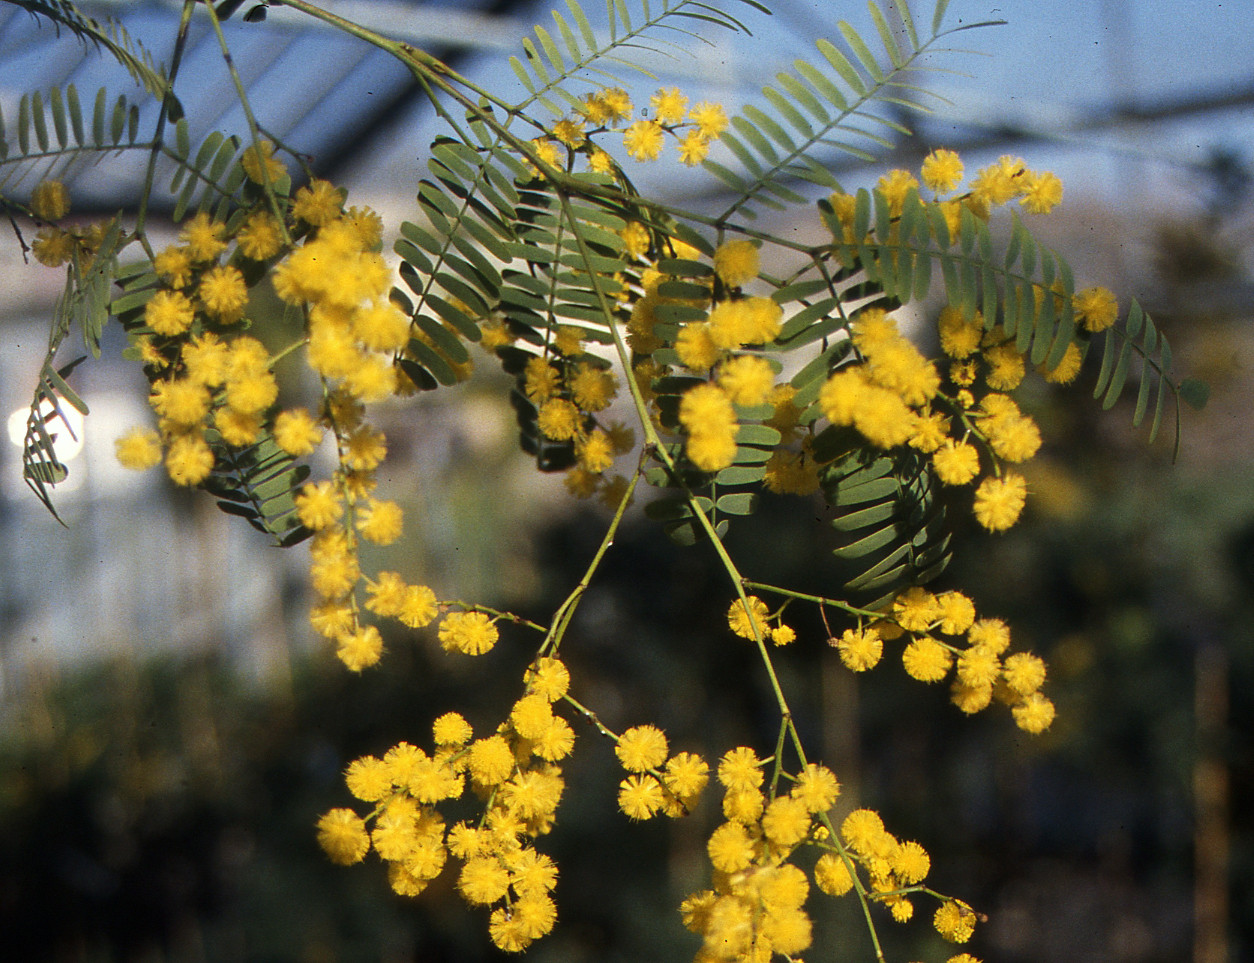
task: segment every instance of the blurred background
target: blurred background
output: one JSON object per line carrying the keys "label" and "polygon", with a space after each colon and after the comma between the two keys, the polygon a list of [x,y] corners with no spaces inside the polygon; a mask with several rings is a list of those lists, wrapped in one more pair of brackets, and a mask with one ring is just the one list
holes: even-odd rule
{"label": "blurred background", "polygon": [[[1178,372],[1210,382],[1209,408],[1185,414],[1181,457],[1171,463],[1171,420],[1155,445],[1131,427],[1130,403],[1103,414],[1091,397],[1092,369],[1072,391],[1025,389],[1024,405],[1041,422],[1047,445],[1031,465],[1029,510],[1020,526],[998,537],[966,529],[940,587],[970,590],[982,612],[1009,620],[1019,646],[1045,656],[1059,719],[1044,737],[1026,738],[995,710],[970,720],[889,664],[855,682],[823,644],[824,628],[808,615],[780,662],[806,734],[845,783],[841,806],[874,805],[901,837],[920,839],[933,855],[932,883],[990,916],[969,949],[983,959],[1021,963],[1254,960],[1254,719],[1254,488],[1248,411],[1254,390],[1251,170],[1254,166],[1254,20],[1241,4],[1108,0],[1038,0],[1030,5],[953,0],[947,23],[1010,22],[950,36],[925,82],[937,94],[884,164],[914,168],[931,147],[959,148],[970,171],[1006,152],[1061,175],[1068,191],[1059,210],[1031,226],[1073,263],[1079,285],[1101,283],[1142,301],[1175,347]],[[303,549],[281,552],[201,498],[115,466],[112,440],[147,417],[142,376],[121,360],[119,331],[107,329],[104,357],[77,370],[75,386],[92,408],[55,495],[62,528],[25,487],[11,427],[0,449],[0,957],[22,961],[427,961],[488,959],[482,914],[466,912],[445,878],[415,902],[392,896],[377,864],[337,869],[315,847],[316,815],[347,800],[340,774],[350,758],[427,734],[432,716],[456,707],[479,726],[494,725],[532,640],[510,636],[482,662],[451,665],[425,634],[390,637],[382,668],[351,678],[308,631]],[[378,414],[393,447],[381,483],[406,508],[407,539],[380,560],[448,597],[470,598],[544,619],[583,572],[609,516],[567,497],[558,477],[539,475],[514,443],[514,418],[496,362],[481,356],[475,380]],[[774,738],[773,704],[754,660],[722,628],[728,592],[708,554],[674,547],[645,519],[630,519],[564,646],[580,695],[613,728],[654,720],[678,747],[715,754],[740,741],[765,746]],[[228,22],[225,32],[261,123],[396,226],[418,214],[413,197],[437,123],[404,72],[371,49],[272,8],[264,23]],[[617,773],[609,746],[582,732],[556,830],[542,845],[562,865],[558,930],[529,952],[539,961],[682,959],[696,950],[673,907],[701,886],[709,811],[683,823],[630,825],[613,804]],[[726,0],[754,36],[708,33],[693,60],[654,58],[633,93],[639,104],[661,83],[736,109],[843,18],[874,37],[863,4],[772,0],[773,18]],[[345,0],[325,7],[423,46],[494,91],[522,91],[505,62],[548,3]],[[10,4],[0,3],[0,111],[13,118],[21,92],[66,84],[137,94],[119,68]],[[0,247],[0,409],[24,422],[62,276],[23,260],[13,239]],[[753,579],[831,592],[830,543],[796,503],[768,499],[729,536]],[[195,25],[179,83],[194,135],[245,130],[211,32]],[[141,181],[144,158],[120,156],[72,172],[73,210],[86,219],[130,208]],[[807,960],[873,958],[854,904],[812,898],[819,937]],[[177,2],[82,2],[91,15],[116,17],[160,59],[169,55]],[[716,181],[665,163],[636,167],[641,190],[705,209],[719,206]],[[946,959],[923,921],[905,927],[881,925],[889,960]],[[882,173],[834,153],[830,165],[850,191]],[[817,219],[804,209],[765,226],[818,239]],[[22,196],[39,174],[1,186]],[[601,3],[584,9],[605,30]],[[910,4],[925,26],[931,5]]]}

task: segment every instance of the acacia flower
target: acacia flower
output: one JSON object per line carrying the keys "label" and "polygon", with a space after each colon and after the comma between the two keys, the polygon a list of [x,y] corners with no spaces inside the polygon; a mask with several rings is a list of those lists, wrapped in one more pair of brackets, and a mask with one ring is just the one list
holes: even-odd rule
{"label": "acacia flower", "polygon": [[143,470],[153,467],[161,461],[162,451],[158,433],[150,429],[134,427],[115,440],[115,455],[118,461],[123,467],[134,470]]}
{"label": "acacia flower", "polygon": [[859,672],[873,668],[879,662],[882,655],[883,643],[878,631],[872,628],[862,630],[846,629],[840,639],[833,641],[843,664],[852,671]]}
{"label": "acacia flower", "polygon": [[707,852],[715,869],[727,873],[733,873],[745,869],[752,862],[754,855],[754,843],[745,827],[739,823],[729,822],[718,827],[711,836],[707,845]]}
{"label": "acacia flower", "polygon": [[797,780],[791,791],[791,795],[802,802],[810,813],[825,813],[834,803],[840,792],[839,782],[831,770],[820,764],[808,763],[798,775]]}
{"label": "acacia flower", "polygon": [[1026,497],[1026,483],[1022,476],[1010,472],[1001,478],[986,478],[977,489],[974,506],[975,517],[982,526],[991,531],[1003,531],[1013,526],[1020,516]]}
{"label": "acacia flower", "polygon": [[1055,707],[1050,700],[1038,692],[1034,692],[1012,709],[1012,714],[1018,727],[1031,734],[1039,734],[1050,726],[1055,716]]}
{"label": "acacia flower", "polygon": [[660,153],[664,143],[664,130],[656,121],[641,120],[633,123],[623,132],[624,147],[632,158],[639,161],[649,161],[656,160]]}
{"label": "acacia flower", "polygon": [[641,772],[661,766],[666,759],[668,751],[667,739],[662,731],[653,725],[646,724],[627,729],[619,738],[615,749],[615,753],[621,765],[630,772]]}
{"label": "acacia flower", "polygon": [[331,860],[340,865],[350,865],[363,859],[370,847],[370,839],[366,831],[364,821],[349,808],[333,808],[318,819],[318,842]]}
{"label": "acacia flower", "polygon": [[662,786],[654,776],[647,774],[629,776],[620,783],[618,798],[619,809],[632,820],[643,820],[653,817],[663,805],[665,800]]}
{"label": "acacia flower", "polygon": [[912,677],[923,682],[937,682],[946,675],[952,663],[952,654],[942,643],[928,636],[921,636],[913,640],[903,652],[903,664],[907,673]]}
{"label": "acacia flower", "polygon": [[749,239],[738,239],[723,243],[716,250],[713,257],[714,271],[726,286],[734,288],[742,286],[757,277],[759,269],[759,251],[757,246]]}
{"label": "acacia flower", "polygon": [[746,789],[755,789],[762,784],[763,776],[761,768],[762,763],[751,748],[741,746],[733,749],[724,754],[718,766],[717,777],[720,783],[729,790]]}
{"label": "acacia flower", "polygon": [[830,896],[843,896],[853,888],[854,880],[845,861],[838,855],[834,853],[824,853],[817,861],[814,870],[815,882],[819,889]]}
{"label": "acacia flower", "polygon": [[439,640],[445,651],[459,651],[472,655],[482,654],[490,650],[498,640],[499,633],[495,625],[486,614],[479,612],[454,612],[447,615],[441,623],[438,634]]}
{"label": "acacia flower", "polygon": [[961,181],[964,173],[964,166],[958,153],[952,150],[941,148],[932,151],[924,159],[921,169],[921,176],[925,185],[937,194],[944,194],[954,190]]}
{"label": "acacia flower", "polygon": [[976,919],[975,914],[968,905],[955,900],[947,900],[935,912],[933,921],[935,929],[946,940],[957,943],[967,942],[974,931]]}
{"label": "acacia flower", "polygon": [[693,106],[688,113],[688,120],[696,125],[701,134],[711,139],[716,138],[728,127],[728,120],[725,112],[721,105],[708,102],[702,102]]}
{"label": "acacia flower", "polygon": [[38,218],[45,221],[55,221],[65,217],[69,210],[69,195],[63,183],[58,180],[42,180],[32,191],[30,204],[32,213]]}
{"label": "acacia flower", "polygon": [[165,336],[174,336],[182,333],[188,329],[194,319],[194,308],[191,301],[180,292],[160,290],[146,303],[144,314],[145,323],[157,334]]}

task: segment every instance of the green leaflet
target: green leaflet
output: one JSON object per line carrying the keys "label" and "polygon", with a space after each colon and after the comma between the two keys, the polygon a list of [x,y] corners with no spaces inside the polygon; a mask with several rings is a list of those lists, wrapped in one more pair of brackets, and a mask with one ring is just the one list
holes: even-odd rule
{"label": "green leaflet", "polygon": [[820,476],[823,492],[834,513],[830,524],[837,533],[839,545],[832,551],[843,571],[844,589],[865,608],[879,608],[907,587],[924,584],[939,575],[948,563],[950,534],[934,477],[924,456],[907,448],[876,454],[849,436],[848,429],[828,429],[815,448],[845,448],[844,452],[826,465]]}

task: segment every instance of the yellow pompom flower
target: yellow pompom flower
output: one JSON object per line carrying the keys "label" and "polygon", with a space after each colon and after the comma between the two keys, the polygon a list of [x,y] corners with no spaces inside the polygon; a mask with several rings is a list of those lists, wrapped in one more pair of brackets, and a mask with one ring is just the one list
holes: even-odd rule
{"label": "yellow pompom flower", "polygon": [[746,406],[756,406],[764,403],[774,385],[775,372],[770,363],[764,358],[747,355],[731,358],[719,365],[716,375],[718,384],[729,396],[735,405]]}
{"label": "yellow pompom flower", "polygon": [[689,458],[696,467],[706,471],[717,471],[730,465],[734,459],[736,450],[735,434],[737,425],[731,400],[719,387],[708,384],[703,384],[687,390],[680,401],[679,421],[689,433],[685,448]]}
{"label": "yellow pompom flower", "polygon": [[728,127],[728,120],[725,112],[721,105],[708,102],[702,102],[693,106],[688,113],[688,120],[696,125],[701,134],[709,138],[716,138]]}
{"label": "yellow pompom flower", "polygon": [[534,691],[542,695],[551,702],[555,701],[565,695],[568,690],[570,682],[570,674],[563,662],[554,657],[542,657],[528,670],[525,680]]}
{"label": "yellow pompom flower", "polygon": [[657,814],[666,800],[661,785],[654,776],[646,774],[629,776],[621,782],[618,795],[618,806],[623,813],[633,820],[646,820]]}
{"label": "yellow pompom flower", "polygon": [[990,688],[999,676],[1002,667],[997,655],[987,648],[980,646],[974,646],[962,652],[958,657],[956,674],[959,684],[974,689]]}
{"label": "yellow pompom flower", "polygon": [[1062,201],[1063,193],[1063,182],[1054,174],[1049,172],[1027,173],[1023,179],[1021,205],[1027,212],[1035,214],[1046,214]]}
{"label": "yellow pompom flower", "polygon": [[222,323],[230,324],[240,320],[248,301],[248,292],[242,273],[232,265],[221,265],[209,269],[202,275],[198,288],[198,296],[207,313]]}
{"label": "yellow pompom flower", "polygon": [[638,161],[649,161],[656,160],[660,153],[664,143],[664,132],[662,127],[654,121],[642,120],[632,123],[623,133],[624,146],[629,156]]}
{"label": "yellow pompom flower", "polygon": [[974,506],[975,517],[980,524],[990,531],[1003,531],[1013,526],[1021,514],[1026,499],[1026,483],[1022,476],[1010,472],[1001,478],[986,478],[977,489]]}
{"label": "yellow pompom flower", "polygon": [[39,219],[46,221],[55,221],[65,217],[69,210],[69,195],[63,183],[58,180],[42,180],[32,191],[30,204],[32,213]]}
{"label": "yellow pompom flower", "polygon": [[194,308],[191,301],[180,292],[160,290],[145,305],[144,319],[146,324],[158,335],[173,336],[181,334],[189,328],[194,318]]}
{"label": "yellow pompom flower", "polygon": [[573,439],[581,432],[583,415],[573,403],[563,398],[551,398],[541,405],[538,412],[537,423],[540,430],[546,437],[558,441],[565,441]]}
{"label": "yellow pompom flower", "polygon": [[966,442],[957,442],[950,440],[941,445],[932,455],[932,465],[937,478],[944,484],[953,485],[963,485],[973,480],[979,472],[979,458],[977,448]]}
{"label": "yellow pompom flower", "polygon": [[462,715],[456,712],[447,712],[436,718],[432,724],[433,738],[435,745],[445,747],[464,745],[469,742],[473,735],[473,731],[469,723]]}
{"label": "yellow pompom flower", "polygon": [[532,751],[540,758],[550,762],[554,762],[564,758],[572,751],[575,737],[574,731],[565,720],[558,716],[553,716],[545,729],[535,741]]}
{"label": "yellow pompom flower", "polygon": [[364,506],[359,509],[357,520],[357,532],[367,541],[380,545],[390,545],[400,537],[403,529],[403,512],[400,506],[392,501],[372,499],[367,500]]}
{"label": "yellow pompom flower", "polygon": [[967,942],[974,931],[976,916],[969,906],[956,900],[947,900],[936,910],[933,920],[936,931],[946,940],[957,943]]}
{"label": "yellow pompom flower", "polygon": [[679,156],[682,163],[687,166],[696,166],[706,159],[710,150],[710,138],[698,130],[690,130],[681,139],[678,146]]}
{"label": "yellow pompom flower", "polygon": [[869,855],[877,853],[885,848],[886,840],[891,839],[885,829],[882,819],[878,813],[871,809],[861,808],[849,813],[841,823],[840,836],[848,846],[860,854]]}
{"label": "yellow pompom flower", "polygon": [[1040,369],[1046,382],[1054,384],[1070,384],[1078,376],[1083,360],[1082,352],[1074,342],[1067,346],[1061,359],[1053,369],[1046,369],[1043,364]]}
{"label": "yellow pompom flower", "polygon": [[843,896],[853,888],[854,880],[845,861],[838,855],[834,853],[824,853],[817,861],[814,870],[815,883],[821,891],[832,896]]}
{"label": "yellow pompom flower", "polygon": [[533,693],[522,697],[513,705],[510,715],[510,722],[515,731],[525,739],[534,740],[540,738],[549,726],[553,717],[551,703],[543,695]]}
{"label": "yellow pompom flower", "polygon": [[807,836],[810,827],[811,817],[810,811],[805,802],[800,799],[789,796],[777,796],[767,806],[761,821],[763,833],[775,846],[788,849],[797,845]]}
{"label": "yellow pompom flower", "polygon": [[226,228],[223,223],[213,221],[207,212],[199,212],[184,224],[179,236],[192,262],[199,263],[212,260],[226,249],[228,243],[224,239]]}
{"label": "yellow pompom flower", "polygon": [[282,248],[283,241],[280,222],[270,213],[265,211],[258,211],[248,216],[235,235],[240,252],[247,258],[257,261],[263,261],[275,256]]}
{"label": "yellow pompom flower", "polygon": [[457,887],[467,901],[473,904],[490,904],[504,897],[509,887],[509,872],[495,856],[479,856],[467,860],[459,876]]}
{"label": "yellow pompom flower", "polygon": [[370,847],[370,839],[363,820],[349,808],[335,808],[325,813],[317,822],[317,837],[319,844],[332,861],[340,865],[350,865],[362,860]]}
{"label": "yellow pompom flower", "polygon": [[650,103],[653,110],[655,120],[660,124],[673,125],[683,122],[688,100],[676,87],[659,89],[650,99]]}
{"label": "yellow pompom flower", "polygon": [[1028,696],[1037,691],[1044,683],[1046,676],[1046,667],[1044,661],[1030,653],[1015,653],[1006,658],[1002,671],[1003,678],[1009,688],[1019,696]]}
{"label": "yellow pompom flower", "polygon": [[1007,649],[1010,643],[1010,631],[1004,620],[996,618],[983,618],[972,624],[968,631],[968,640],[971,645],[981,645],[999,655]]}
{"label": "yellow pompom flower", "polygon": [[388,768],[383,761],[371,754],[354,760],[349,766],[345,774],[346,785],[350,793],[357,799],[368,802],[376,802],[393,792],[393,786]]}
{"label": "yellow pompom flower", "polygon": [[705,372],[717,362],[721,350],[713,341],[709,324],[705,322],[689,322],[681,328],[675,343],[675,349],[681,363],[693,372]]}
{"label": "yellow pompom flower", "polygon": [[914,841],[906,841],[896,848],[891,858],[893,872],[898,876],[901,882],[907,885],[914,885],[919,883],[927,876],[930,869],[930,857],[922,845]]}
{"label": "yellow pompom flower", "polygon": [[760,761],[753,750],[747,747],[736,747],[723,755],[718,766],[717,777],[720,783],[729,790],[755,790],[761,785],[763,778]]}
{"label": "yellow pompom flower", "polygon": [[809,762],[798,775],[797,780],[791,791],[791,795],[802,802],[810,813],[822,813],[831,808],[840,793],[840,785],[836,775],[824,765]]}
{"label": "yellow pompom flower", "polygon": [[738,599],[730,605],[727,615],[728,623],[733,633],[743,638],[750,639],[766,635],[767,631],[765,620],[768,614],[768,609],[765,602],[755,596],[747,596],[747,603]]}
{"label": "yellow pompom flower", "polygon": [[615,748],[615,753],[621,765],[629,772],[641,772],[659,767],[665,762],[668,752],[668,742],[663,732],[655,726],[646,724],[628,729],[619,738]]}
{"label": "yellow pompom flower", "polygon": [[438,633],[438,638],[445,651],[458,651],[473,655],[482,654],[492,649],[499,637],[499,633],[495,625],[486,614],[479,612],[455,612],[447,615],[441,623]]}
{"label": "yellow pompom flower", "polygon": [[157,254],[153,261],[153,267],[157,274],[172,288],[176,290],[183,288],[190,279],[192,265],[190,256],[184,248],[176,246],[169,246]]}
{"label": "yellow pompom flower", "polygon": [[582,411],[593,412],[600,411],[609,406],[617,391],[617,380],[611,372],[589,363],[580,363],[576,367],[569,383],[573,401]]}
{"label": "yellow pompom flower", "polygon": [[137,427],[129,430],[115,441],[115,455],[118,461],[123,467],[134,470],[145,470],[159,464],[163,455],[158,433],[150,429]]}
{"label": "yellow pompom flower", "polygon": [[371,625],[362,627],[342,635],[337,639],[337,655],[347,668],[354,672],[359,672],[378,663],[383,653],[383,640],[377,628]]}
{"label": "yellow pompom flower", "polygon": [[372,350],[385,352],[398,351],[405,347],[409,340],[410,320],[395,304],[384,301],[371,304],[354,310],[351,323],[353,334],[362,345]]}
{"label": "yellow pompom flower", "polygon": [[877,630],[869,628],[864,630],[846,629],[840,639],[834,642],[843,664],[852,671],[861,672],[873,668],[881,660],[883,645],[882,640]]}
{"label": "yellow pompom flower", "polygon": [[276,416],[273,428],[275,442],[284,452],[298,457],[311,454],[321,442],[323,429],[305,408],[282,411]]}
{"label": "yellow pompom flower", "polygon": [[308,528],[315,531],[325,529],[334,524],[343,514],[343,506],[334,485],[328,481],[307,482],[295,497],[295,506],[301,522]]}
{"label": "yellow pompom flower", "polygon": [[928,636],[922,636],[914,639],[903,652],[903,665],[908,675],[920,681],[931,683],[943,679],[952,664],[952,654],[942,643]]}
{"label": "yellow pompom flower", "polygon": [[515,763],[514,753],[503,736],[497,734],[472,742],[467,758],[467,763],[470,774],[479,784],[486,786],[495,786],[503,784],[513,771]]}
{"label": "yellow pompom flower", "polygon": [[215,412],[213,423],[225,443],[235,447],[241,447],[253,444],[261,433],[261,418],[253,413],[243,413],[231,408],[220,408]]}
{"label": "yellow pompom flower", "polygon": [[205,480],[211,472],[214,464],[214,455],[208,443],[197,434],[179,436],[173,440],[166,453],[165,460],[166,469],[172,481],[182,486],[194,486]]}
{"label": "yellow pompom flower", "polygon": [[420,585],[411,585],[406,587],[405,595],[397,618],[403,624],[412,629],[422,628],[433,621],[438,611],[438,606],[434,593],[429,587]]}
{"label": "yellow pompom flower", "polygon": [[757,245],[747,239],[739,239],[723,243],[716,249],[713,259],[715,273],[724,284],[731,288],[738,288],[757,277],[759,269],[759,251]]}
{"label": "yellow pompom flower", "polygon": [[974,605],[970,598],[959,592],[951,591],[938,594],[935,601],[939,623],[939,631],[948,635],[958,635],[966,632],[974,622],[976,613]]}
{"label": "yellow pompom flower", "polygon": [[1050,726],[1055,716],[1055,708],[1053,703],[1039,692],[1034,692],[1013,708],[1012,712],[1016,725],[1021,729],[1031,734],[1039,734]]}
{"label": "yellow pompom flower", "polygon": [[924,184],[931,190],[938,194],[945,194],[955,189],[962,180],[964,169],[960,156],[955,151],[941,148],[932,151],[925,157],[921,167],[921,176]]}
{"label": "yellow pompom flower", "polygon": [[1084,329],[1092,333],[1098,333],[1112,326],[1118,318],[1118,306],[1114,293],[1103,287],[1095,287],[1082,290],[1073,296],[1072,303],[1076,319]]}
{"label": "yellow pompom flower", "polygon": [[707,852],[715,869],[725,873],[734,873],[744,869],[752,863],[755,849],[753,840],[744,826],[735,822],[728,822],[718,827],[711,836],[707,845]]}
{"label": "yellow pompom flower", "polygon": [[663,780],[666,789],[682,800],[694,800],[704,789],[708,782],[709,772],[708,764],[699,755],[688,752],[680,752],[666,761]]}
{"label": "yellow pompom flower", "polygon": [[274,156],[275,145],[270,140],[264,140],[247,148],[242,155],[240,163],[249,179],[259,184],[268,182],[272,184],[285,174],[286,170],[282,162]]}

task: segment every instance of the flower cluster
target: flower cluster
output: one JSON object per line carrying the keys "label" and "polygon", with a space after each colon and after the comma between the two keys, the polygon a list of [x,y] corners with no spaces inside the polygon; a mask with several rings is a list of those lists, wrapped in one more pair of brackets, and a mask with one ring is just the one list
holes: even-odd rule
{"label": "flower cluster", "polygon": [[[728,127],[728,118],[720,105],[704,102],[689,107],[688,98],[676,88],[663,88],[650,97],[651,118],[647,114],[621,130],[623,149],[636,161],[651,161],[659,158],[669,136],[676,141],[681,162],[689,166],[696,166],[708,156],[711,143]],[[571,164],[576,155],[584,157],[588,169],[596,173],[609,174],[615,170],[615,162],[607,151],[596,142],[599,137],[627,122],[636,111],[627,91],[617,87],[608,87],[586,95],[575,112],[559,121],[545,135],[532,141],[532,146],[541,160],[553,167],[563,168]]]}
{"label": "flower cluster", "polygon": [[1010,706],[1017,726],[1030,733],[1039,734],[1051,725],[1055,712],[1053,703],[1040,692],[1046,676],[1045,661],[1028,652],[1008,653],[1011,641],[1009,627],[998,618],[979,618],[971,600],[960,592],[931,593],[916,587],[898,595],[884,619],[872,625],[846,629],[840,637],[829,639],[847,668],[861,673],[879,664],[885,643],[905,638],[901,659],[908,675],[927,684],[942,681],[953,671],[951,699],[965,713],[976,713],[994,701]]}
{"label": "flower cluster", "polygon": [[[318,822],[318,840],[332,861],[346,865],[361,861],[372,848],[387,865],[390,885],[399,895],[416,896],[444,871],[450,857],[459,863],[455,888],[470,906],[491,907],[487,929],[494,944],[505,951],[518,952],[551,930],[557,918],[552,893],[559,873],[551,858],[537,851],[533,841],[549,832],[565,785],[559,764],[571,751],[575,734],[563,718],[553,712],[553,703],[565,695],[570,679],[565,666],[554,657],[538,658],[528,671],[526,690],[494,733],[476,738],[469,723],[457,712],[447,712],[433,721],[433,753],[404,742],[390,748],[381,758],[367,755],[351,762],[344,777],[351,795],[374,807],[363,817],[347,806],[330,809]],[[438,806],[464,797],[467,789],[483,803],[480,817],[447,825]]]}
{"label": "flower cluster", "polygon": [[628,729],[616,738],[615,753],[622,767],[630,774],[620,782],[618,797],[619,809],[632,820],[648,819],[660,813],[672,817],[689,815],[708,781],[709,766],[699,755],[685,751],[669,756],[669,745],[664,733],[653,725],[642,725]]}
{"label": "flower cluster", "polygon": [[43,224],[36,233],[31,245],[31,251],[37,262],[49,267],[59,267],[78,257],[84,267],[89,265],[109,228],[109,222],[94,222],[84,225],[64,225],[56,224],[68,216],[70,209],[69,192],[60,180],[46,179],[39,182],[32,191],[29,206],[31,217]]}
{"label": "flower cluster", "polygon": [[795,630],[780,621],[780,612],[771,617],[765,602],[756,596],[748,596],[745,601],[737,600],[731,604],[727,614],[728,624],[734,634],[749,640],[769,640],[776,645],[786,645],[796,640]]}

